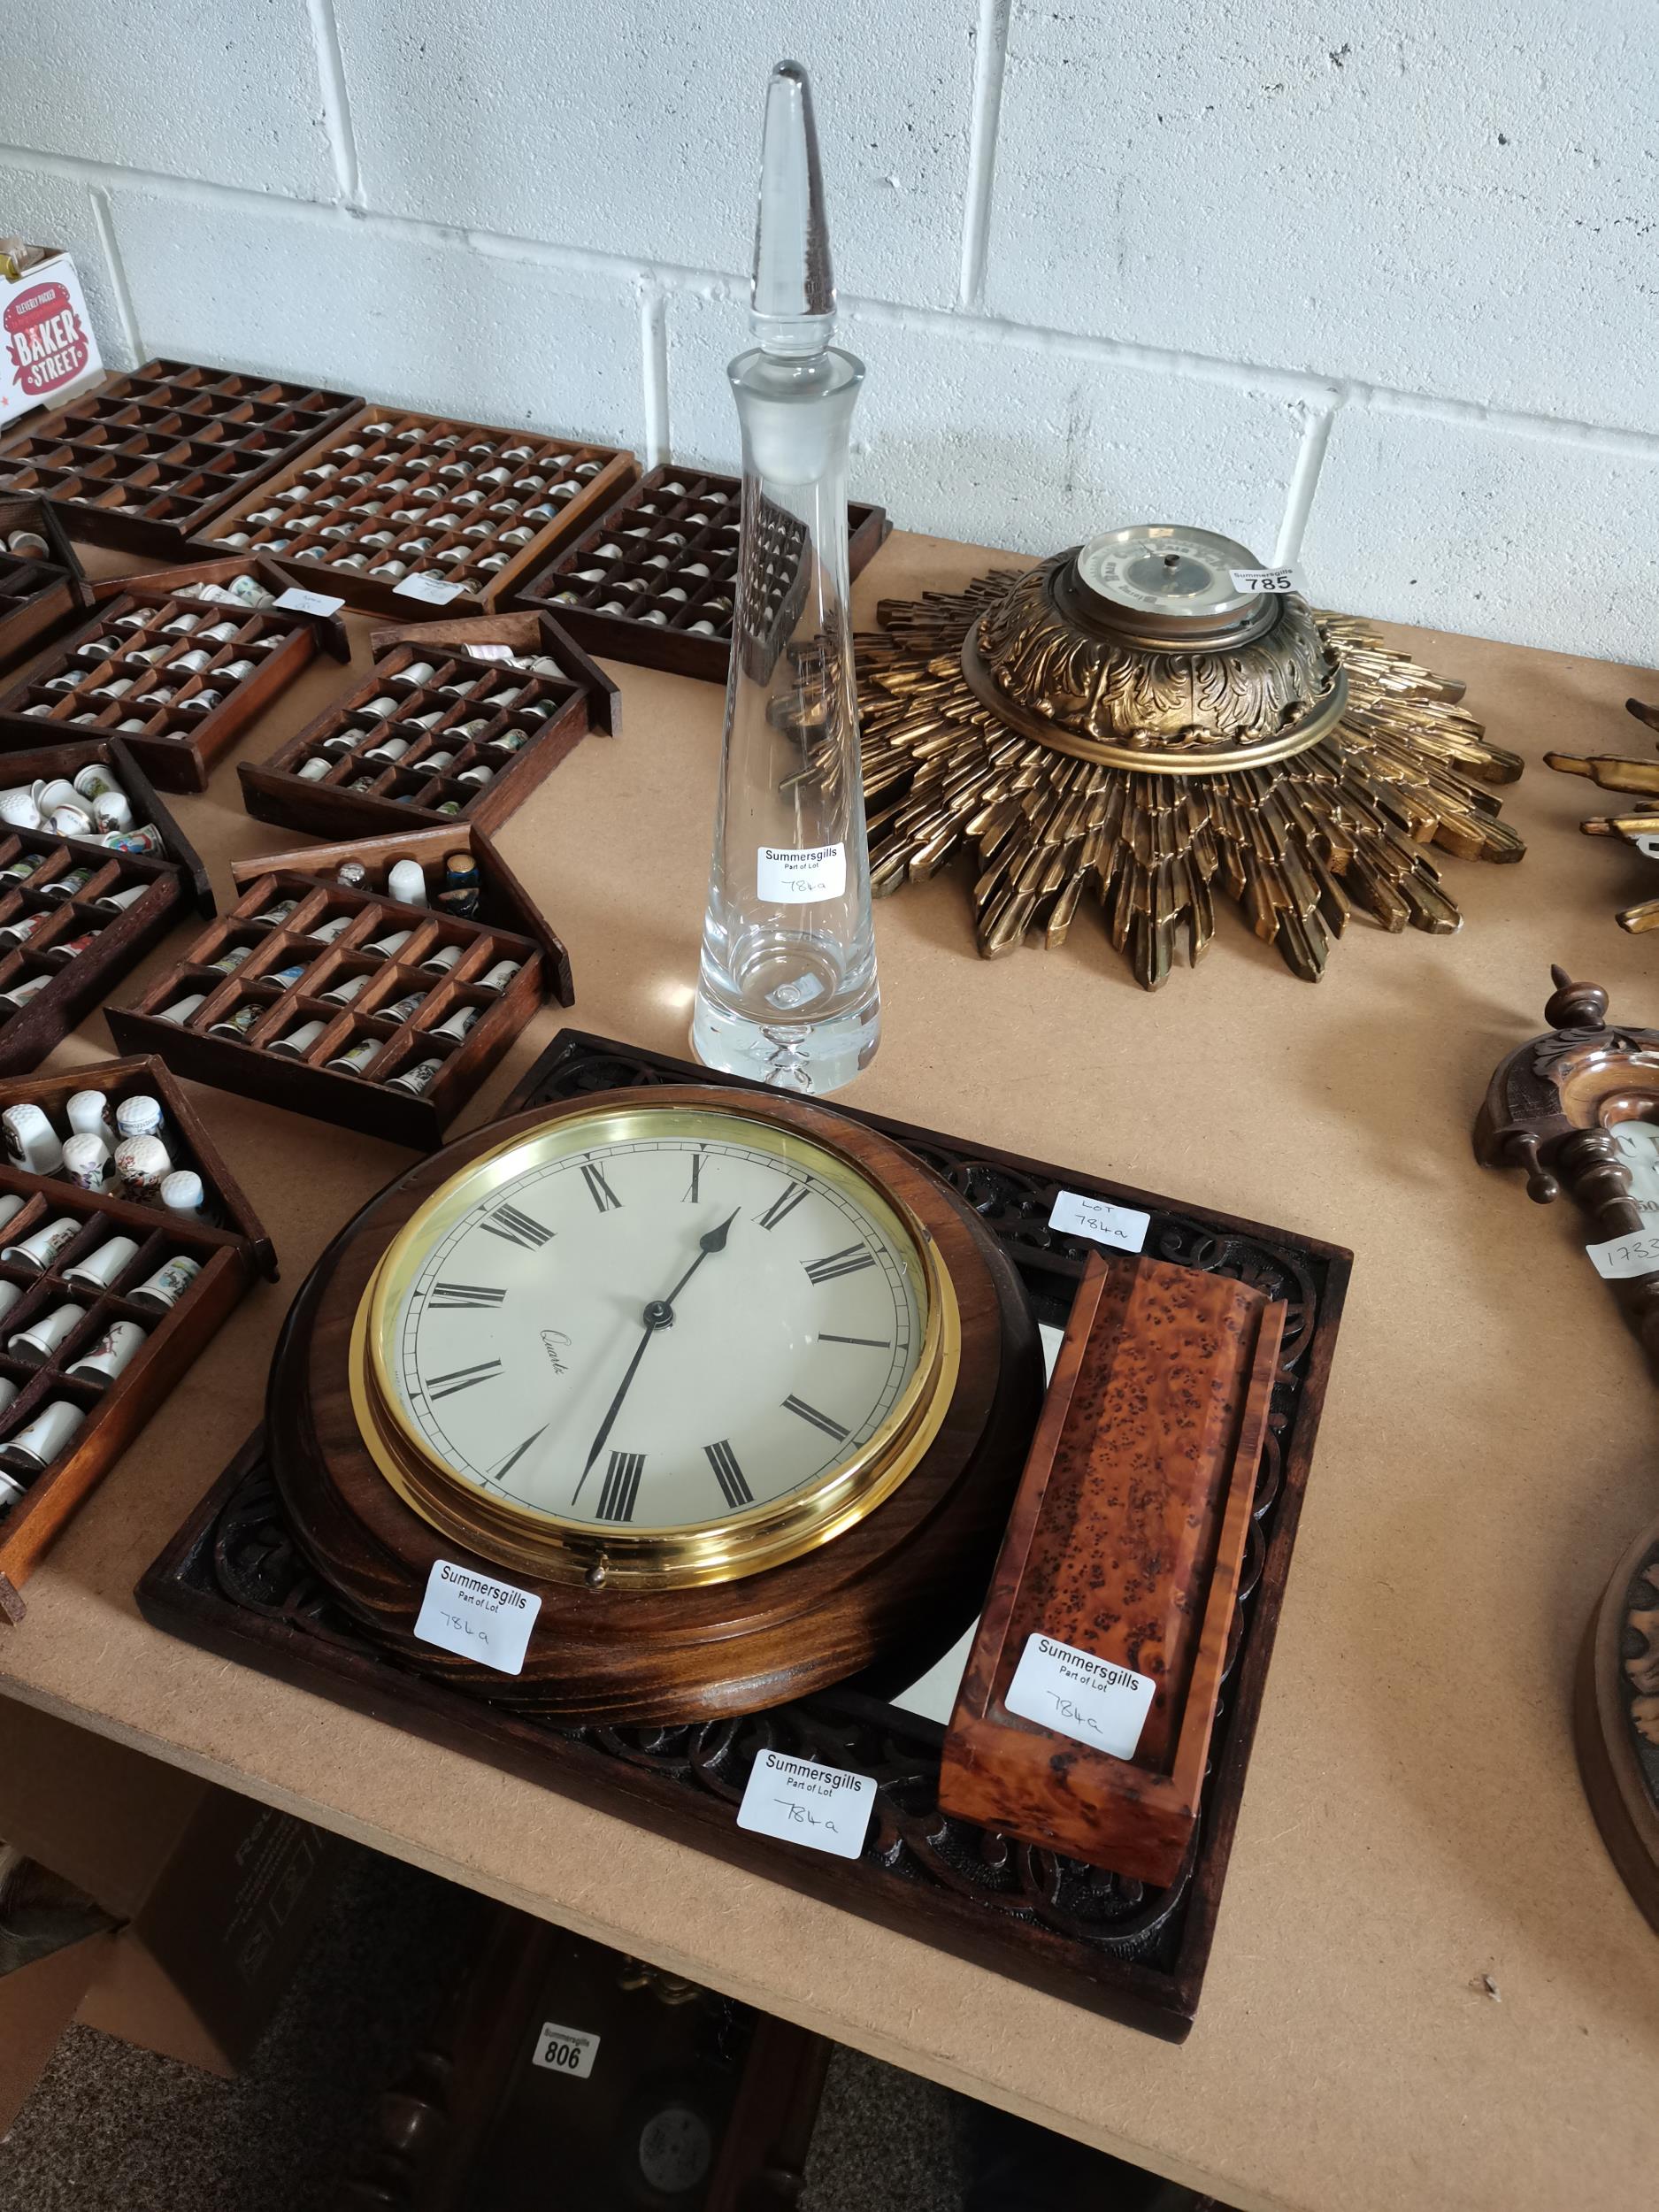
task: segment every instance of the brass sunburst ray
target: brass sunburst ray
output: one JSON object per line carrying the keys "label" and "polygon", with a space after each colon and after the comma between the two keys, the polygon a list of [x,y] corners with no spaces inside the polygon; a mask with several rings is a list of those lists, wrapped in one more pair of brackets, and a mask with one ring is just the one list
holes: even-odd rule
{"label": "brass sunburst ray", "polygon": [[[1472,859],[1514,862],[1525,850],[1487,787],[1511,782],[1523,766],[1460,708],[1461,689],[1392,649],[1363,621],[1310,611],[1290,595],[1186,638],[1187,609],[1132,638],[1089,597],[1097,540],[1025,572],[993,572],[955,591],[879,606],[879,630],[856,640],[873,889],[887,894],[968,852],[979,946],[987,957],[1011,950],[1031,934],[1061,943],[1086,893],[1102,906],[1110,936],[1145,988],[1158,988],[1180,956],[1195,963],[1213,938],[1217,891],[1224,892],[1300,977],[1315,979],[1355,909],[1388,930],[1455,931],[1461,918],[1427,849]],[[1202,533],[1110,533],[1111,539],[1156,541],[1155,582],[1193,552],[1248,567],[1248,552]]]}
{"label": "brass sunburst ray", "polygon": [[[1589,818],[1579,825],[1584,834],[1621,839],[1646,858],[1659,858],[1659,764],[1616,756],[1578,757],[1549,752],[1545,755],[1546,764],[1557,771],[1587,777],[1602,789],[1644,797],[1648,803],[1619,815]],[[1632,933],[1642,933],[1659,928],[1659,897],[1616,911],[1615,918],[1620,927]],[[1659,709],[1632,698],[1626,702],[1627,711],[1647,727],[1659,731]]]}

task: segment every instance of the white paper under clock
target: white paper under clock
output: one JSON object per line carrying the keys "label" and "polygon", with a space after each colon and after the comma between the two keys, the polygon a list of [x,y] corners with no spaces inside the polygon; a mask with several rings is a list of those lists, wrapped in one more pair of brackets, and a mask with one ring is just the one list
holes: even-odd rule
{"label": "white paper under clock", "polygon": [[439,1558],[432,1569],[414,1631],[415,1639],[471,1659],[492,1670],[516,1676],[521,1672],[531,1631],[541,1607],[541,1597]]}
{"label": "white paper under clock", "polygon": [[468,657],[481,661],[510,661],[512,657],[512,647],[503,643],[479,643],[467,645],[465,649]]}
{"label": "white paper under clock", "polygon": [[446,604],[463,594],[467,587],[426,572],[419,572],[403,579],[393,587],[394,595],[435,605]]}
{"label": "white paper under clock", "polygon": [[330,617],[339,612],[345,603],[342,598],[290,587],[273,602],[273,611],[293,611],[322,617]]}
{"label": "white paper under clock", "polygon": [[1146,1211],[1113,1203],[1100,1197],[1061,1190],[1056,1197],[1047,1225],[1061,1233],[1080,1236],[1117,1249],[1136,1254],[1143,1250],[1151,1217]]}
{"label": "white paper under clock", "polygon": [[1155,1679],[1037,1633],[1029,1636],[1003,1701],[1008,1710],[1118,1758],[1133,1758],[1157,1686]]}
{"label": "white paper under clock", "polygon": [[846,1858],[856,1858],[862,1850],[875,1792],[873,1778],[764,1749],[756,1758],[736,1820],[739,1827]]}
{"label": "white paper under clock", "polygon": [[1628,1235],[1617,1237],[1586,1247],[1587,1253],[1599,1275],[1609,1280],[1632,1279],[1659,1269],[1659,1230],[1643,1230]]}
{"label": "white paper under clock", "polygon": [[837,843],[803,849],[759,847],[757,856],[757,893],[761,899],[782,904],[802,904],[843,897],[846,883],[846,856],[844,844]]}
{"label": "white paper under clock", "polygon": [[549,2022],[542,2024],[533,2055],[534,2065],[576,2078],[588,2078],[602,2039],[595,2034]]}

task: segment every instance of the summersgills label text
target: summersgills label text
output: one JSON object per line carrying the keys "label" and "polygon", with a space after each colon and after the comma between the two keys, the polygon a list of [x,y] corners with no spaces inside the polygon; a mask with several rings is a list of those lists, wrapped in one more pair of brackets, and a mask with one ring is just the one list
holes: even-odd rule
{"label": "summersgills label text", "polygon": [[541,1603],[540,1596],[439,1559],[433,1565],[414,1631],[416,1639],[472,1660],[496,1671],[515,1675],[521,1673],[530,1633]]}

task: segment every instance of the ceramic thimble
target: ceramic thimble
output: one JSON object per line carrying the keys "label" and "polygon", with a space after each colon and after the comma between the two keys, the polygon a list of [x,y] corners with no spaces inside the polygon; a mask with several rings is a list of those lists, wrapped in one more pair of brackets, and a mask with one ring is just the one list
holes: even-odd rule
{"label": "ceramic thimble", "polygon": [[371,979],[367,973],[345,976],[319,995],[322,1000],[331,1003],[344,1005],[351,1003],[367,986]]}
{"label": "ceramic thimble", "polygon": [[411,858],[402,858],[393,863],[388,876],[388,893],[394,901],[405,905],[423,907],[428,903],[425,873],[420,863]]}
{"label": "ceramic thimble", "polygon": [[413,933],[410,928],[393,931],[367,945],[364,949],[384,959],[392,959],[409,941]]}
{"label": "ceramic thimble", "polygon": [[78,1187],[92,1193],[102,1193],[108,1187],[112,1158],[110,1147],[102,1135],[95,1132],[79,1132],[65,1140],[61,1154],[64,1176]]}
{"label": "ceramic thimble", "polygon": [[209,1211],[204,1186],[199,1174],[191,1170],[177,1170],[165,1176],[160,1185],[160,1200],[168,1212],[179,1217],[197,1220],[207,1219]]}
{"label": "ceramic thimble", "polygon": [[50,972],[26,979],[0,995],[0,1001],[16,1009],[27,1004],[31,1000],[47,988],[54,979]]}
{"label": "ceramic thimble", "polygon": [[154,1135],[124,1137],[114,1156],[114,1168],[127,1199],[141,1203],[152,1202],[157,1197],[162,1180],[171,1171],[172,1163],[165,1144]]}
{"label": "ceramic thimble", "polygon": [[0,1259],[37,1273],[47,1269],[78,1235],[82,1225],[75,1217],[58,1217],[20,1241],[0,1248]]}
{"label": "ceramic thimble", "polygon": [[418,1062],[389,1079],[388,1087],[397,1087],[416,1095],[422,1094],[431,1085],[442,1065],[441,1059],[434,1057]]}
{"label": "ceramic thimble", "polygon": [[33,1363],[48,1359],[71,1335],[84,1317],[87,1309],[73,1302],[65,1302],[37,1317],[31,1325],[9,1337],[6,1348],[12,1357]]}
{"label": "ceramic thimble", "polygon": [[65,1369],[67,1376],[104,1387],[119,1376],[146,1340],[146,1331],[129,1319],[116,1319],[110,1324],[91,1348]]}
{"label": "ceramic thimble", "polygon": [[66,1116],[72,1133],[99,1134],[111,1148],[118,1137],[117,1125],[110,1109],[106,1094],[100,1090],[88,1089],[73,1094],[67,1102]]}
{"label": "ceramic thimble", "polygon": [[342,934],[350,926],[353,917],[349,915],[341,915],[331,918],[304,933],[323,943],[332,943]]}
{"label": "ceramic thimble", "polygon": [[165,1116],[159,1101],[150,1094],[141,1093],[132,1094],[119,1102],[114,1115],[118,1137],[123,1139],[138,1136],[165,1137]]}
{"label": "ceramic thimble", "polygon": [[196,993],[184,996],[174,1002],[171,1007],[162,1010],[157,1016],[159,1019],[181,1025],[189,1021],[205,1002],[205,994]]}
{"label": "ceramic thimble", "polygon": [[330,1058],[325,1064],[331,1071],[360,1076],[364,1074],[368,1065],[380,1048],[382,1040],[370,1037],[362,1039],[349,1046],[345,1051]]}
{"label": "ceramic thimble", "polygon": [[325,1032],[327,1024],[321,1020],[312,1019],[301,1024],[285,1037],[271,1042],[269,1051],[288,1056],[301,1057],[313,1047]]}
{"label": "ceramic thimble", "polygon": [[238,1006],[232,1013],[211,1025],[207,1034],[225,1041],[242,1042],[246,1041],[252,1028],[269,1008],[260,1001],[253,1000]]}
{"label": "ceramic thimble", "polygon": [[479,979],[478,988],[499,994],[504,990],[520,971],[523,964],[511,959],[504,959],[496,963]]}
{"label": "ceramic thimble", "polygon": [[457,1042],[461,1041],[478,1019],[481,1010],[472,1004],[458,1008],[434,1029],[433,1035],[451,1039]]}
{"label": "ceramic thimble", "polygon": [[11,1194],[0,1197],[0,1231],[4,1231],[22,1211],[27,1202],[26,1198],[19,1194]]}
{"label": "ceramic thimble", "polygon": [[49,1118],[37,1104],[23,1103],[7,1109],[0,1117],[0,1127],[4,1130],[8,1157],[17,1165],[29,1172],[43,1176],[54,1173],[63,1164],[63,1148]]}
{"label": "ceramic thimble", "polygon": [[63,1279],[69,1287],[96,1293],[107,1290],[136,1256],[139,1248],[136,1240],[119,1234],[112,1236],[63,1270]]}
{"label": "ceramic thimble", "polygon": [[[23,1294],[21,1287],[10,1282],[0,1281],[0,1317],[4,1317],[19,1300]],[[4,1406],[0,1406],[0,1410],[4,1410]]]}
{"label": "ceramic thimble", "polygon": [[33,1421],[6,1440],[0,1449],[31,1471],[38,1472],[59,1457],[86,1417],[81,1409],[63,1399],[49,1402]]}
{"label": "ceramic thimble", "polygon": [[164,1310],[172,1308],[183,1294],[201,1271],[201,1263],[185,1255],[175,1255],[144,1282],[134,1287],[130,1294],[134,1302]]}

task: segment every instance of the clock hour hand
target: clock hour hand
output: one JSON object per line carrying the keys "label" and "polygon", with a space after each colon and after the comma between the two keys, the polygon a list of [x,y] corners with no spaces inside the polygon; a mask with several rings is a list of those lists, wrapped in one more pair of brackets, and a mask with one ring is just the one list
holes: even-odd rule
{"label": "clock hour hand", "polygon": [[703,1234],[696,1256],[665,1298],[649,1302],[643,1310],[643,1333],[620,1384],[594,1440],[572,1502],[573,1505],[607,1440],[653,1334],[673,1322],[673,1304],[707,1256],[724,1249],[737,1208],[725,1221]]}

